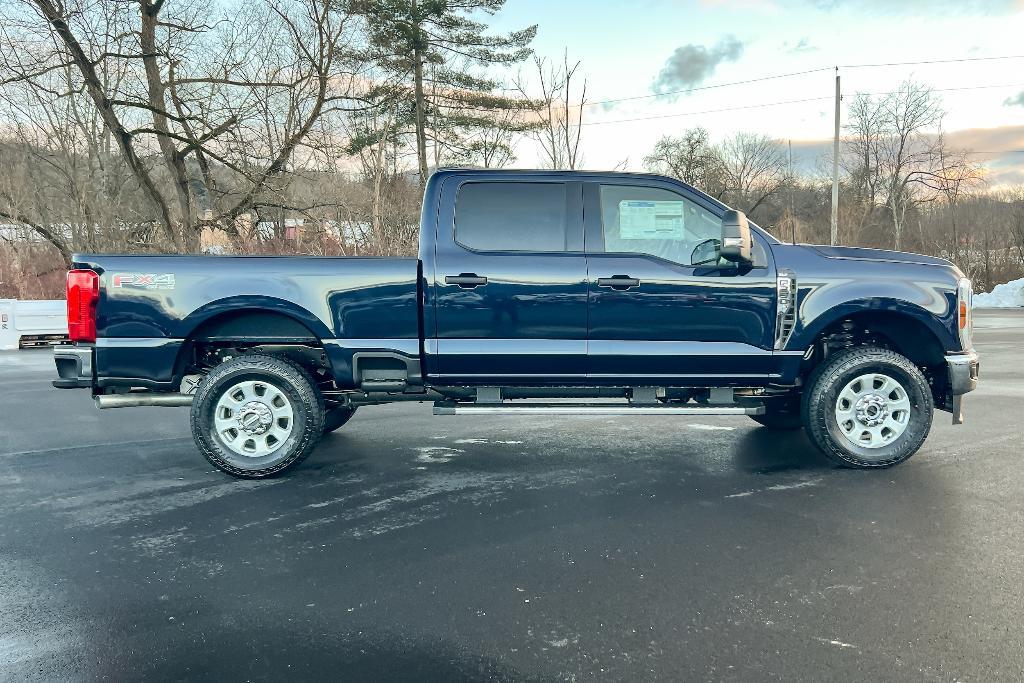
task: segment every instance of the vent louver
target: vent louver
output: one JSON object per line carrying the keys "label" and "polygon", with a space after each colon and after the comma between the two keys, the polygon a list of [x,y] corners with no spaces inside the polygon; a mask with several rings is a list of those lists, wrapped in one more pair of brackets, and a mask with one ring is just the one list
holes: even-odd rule
{"label": "vent louver", "polygon": [[796,325],[796,309],[797,287],[794,275],[788,271],[780,271],[777,280],[777,313],[775,343],[774,349],[783,351]]}

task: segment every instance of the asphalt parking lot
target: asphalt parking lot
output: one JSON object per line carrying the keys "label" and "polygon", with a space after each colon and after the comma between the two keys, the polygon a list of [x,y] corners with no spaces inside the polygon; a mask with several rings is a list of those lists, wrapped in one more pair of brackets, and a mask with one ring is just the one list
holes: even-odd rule
{"label": "asphalt parking lot", "polygon": [[51,389],[52,363],[48,350],[0,353],[0,677],[8,679],[156,679],[511,680],[1020,680],[1024,666],[1020,616],[1024,598],[1024,483],[1020,468],[1024,433],[1024,311],[979,313],[976,344],[982,355],[982,388],[967,398],[967,425],[954,428],[941,412],[923,449],[903,466],[875,473],[835,469],[813,450],[803,434],[769,433],[746,418],[432,417],[428,404],[365,408],[296,471],[270,481],[240,482],[212,470],[191,444],[186,409],[94,410],[86,392]]}

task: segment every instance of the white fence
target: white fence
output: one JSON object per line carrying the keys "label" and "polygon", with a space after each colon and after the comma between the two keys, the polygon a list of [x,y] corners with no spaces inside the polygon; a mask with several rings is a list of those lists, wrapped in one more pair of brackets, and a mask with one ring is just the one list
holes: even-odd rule
{"label": "white fence", "polygon": [[0,299],[0,350],[18,349],[22,346],[48,343],[54,340],[66,337],[68,331],[67,322],[66,302],[62,300],[32,301],[24,301],[9,299]]}

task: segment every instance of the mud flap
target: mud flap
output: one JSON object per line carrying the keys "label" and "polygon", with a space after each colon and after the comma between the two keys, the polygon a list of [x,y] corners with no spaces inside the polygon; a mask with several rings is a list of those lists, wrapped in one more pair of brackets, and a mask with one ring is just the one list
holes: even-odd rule
{"label": "mud flap", "polygon": [[963,400],[963,395],[954,395],[952,398],[952,425],[959,425],[964,423],[963,408],[962,410]]}

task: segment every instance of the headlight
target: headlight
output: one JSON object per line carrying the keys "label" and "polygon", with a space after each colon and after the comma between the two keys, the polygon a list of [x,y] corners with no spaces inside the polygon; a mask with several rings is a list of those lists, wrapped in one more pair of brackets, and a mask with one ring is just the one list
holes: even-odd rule
{"label": "headlight", "polygon": [[963,350],[968,350],[972,348],[973,325],[973,288],[970,279],[966,278],[961,278],[958,285],[957,294],[957,311],[959,334]]}

